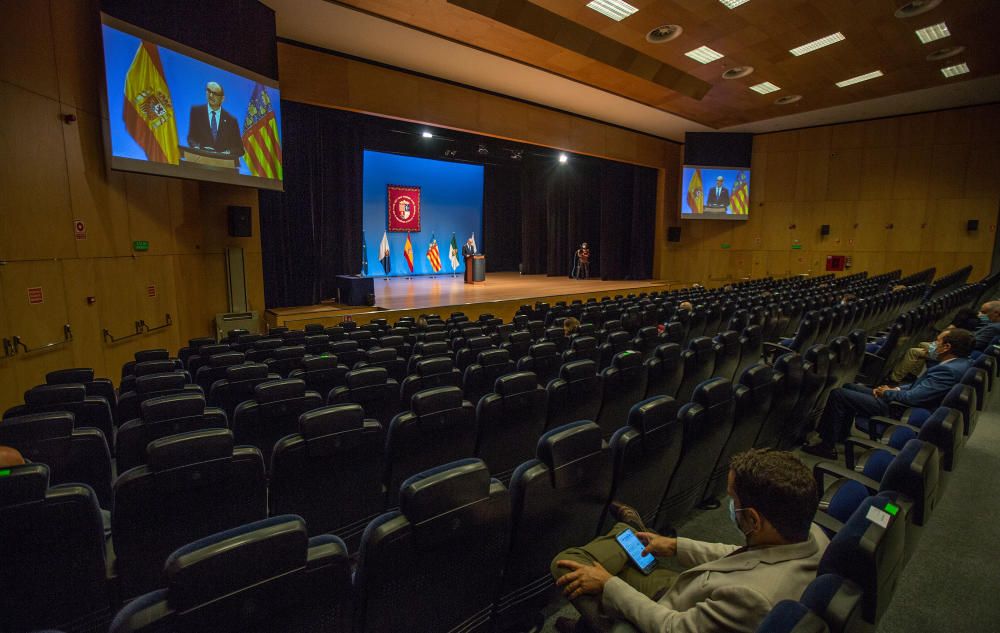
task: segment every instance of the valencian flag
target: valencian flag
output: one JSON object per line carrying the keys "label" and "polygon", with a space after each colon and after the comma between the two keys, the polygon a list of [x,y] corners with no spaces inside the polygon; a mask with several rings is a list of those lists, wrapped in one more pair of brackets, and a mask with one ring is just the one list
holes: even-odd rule
{"label": "valencian flag", "polygon": [[745,172],[741,170],[737,176],[733,192],[730,199],[733,214],[740,215],[747,215],[749,203],[748,198],[748,188],[746,180]]}
{"label": "valencian flag", "polygon": [[433,233],[427,253],[427,258],[431,266],[432,270],[436,273],[440,271],[442,267],[440,255],[436,240]]}
{"label": "valencian flag", "polygon": [[458,257],[458,248],[455,233],[453,233],[450,244],[449,253],[449,257],[453,272],[457,269],[460,264]]}
{"label": "valencian flag", "polygon": [[412,244],[409,233],[407,233],[407,237],[404,246],[404,257],[408,265],[410,273],[413,273],[414,269],[413,256],[413,251]]}
{"label": "valencian flag", "polygon": [[379,259],[384,270],[385,275],[387,275],[391,272],[390,249],[386,231],[384,232],[382,240],[379,247]]}
{"label": "valencian flag", "polygon": [[695,169],[694,173],[690,179],[687,194],[687,200],[688,206],[691,212],[699,214],[703,213],[703,190],[700,169]]}
{"label": "valencian flag", "polygon": [[365,237],[362,231],[362,260],[361,275],[366,276],[368,275],[368,266],[367,245]]}
{"label": "valencian flag", "polygon": [[179,151],[175,113],[159,56],[158,47],[143,40],[137,51],[125,78],[123,116],[126,130],[145,153],[148,160],[162,163],[179,164]]}
{"label": "valencian flag", "polygon": [[282,180],[282,154],[278,128],[270,97],[265,87],[260,84],[256,84],[250,98],[247,108],[242,138],[247,166],[254,176]]}

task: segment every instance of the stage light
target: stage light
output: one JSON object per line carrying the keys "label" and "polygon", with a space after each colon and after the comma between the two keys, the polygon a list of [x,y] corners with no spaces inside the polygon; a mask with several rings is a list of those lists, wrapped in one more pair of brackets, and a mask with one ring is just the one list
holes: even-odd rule
{"label": "stage light", "polygon": [[511,159],[515,160],[519,160],[522,158],[523,154],[523,150],[511,150]]}
{"label": "stage light", "polygon": [[485,155],[484,156],[489,154],[489,150],[486,145],[483,144],[479,144],[477,150],[478,154],[483,155]]}
{"label": "stage light", "polygon": [[432,133],[431,133],[427,131],[423,131],[422,133],[422,137],[425,138],[431,138],[433,137]]}
{"label": "stage light", "polygon": [[457,156],[457,150],[452,149],[448,149],[444,151],[445,158],[446,157],[448,157],[452,158],[456,156]]}
{"label": "stage light", "polygon": [[566,163],[568,160],[568,156],[564,153],[560,153],[559,156],[559,162],[562,163]]}

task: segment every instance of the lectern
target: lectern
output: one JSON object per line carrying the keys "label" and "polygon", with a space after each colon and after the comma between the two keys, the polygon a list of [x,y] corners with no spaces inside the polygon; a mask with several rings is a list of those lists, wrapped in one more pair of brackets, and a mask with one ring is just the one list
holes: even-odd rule
{"label": "lectern", "polygon": [[465,258],[465,271],[464,282],[471,284],[477,282],[484,282],[486,277],[485,272],[485,256],[481,254],[477,254]]}

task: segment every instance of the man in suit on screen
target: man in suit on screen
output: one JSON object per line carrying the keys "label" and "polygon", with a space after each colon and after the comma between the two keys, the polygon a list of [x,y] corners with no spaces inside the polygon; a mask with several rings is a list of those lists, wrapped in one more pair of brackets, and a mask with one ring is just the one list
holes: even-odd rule
{"label": "man in suit on screen", "polygon": [[220,84],[209,81],[206,85],[206,99],[207,103],[193,106],[190,111],[189,127],[187,141],[189,146],[196,149],[208,150],[232,156],[236,162],[244,152],[238,119],[222,108],[224,92]]}
{"label": "man in suit on screen", "polygon": [[724,177],[718,176],[714,187],[709,190],[707,199],[705,205],[706,208],[716,211],[725,211],[730,203],[729,191],[724,185]]}

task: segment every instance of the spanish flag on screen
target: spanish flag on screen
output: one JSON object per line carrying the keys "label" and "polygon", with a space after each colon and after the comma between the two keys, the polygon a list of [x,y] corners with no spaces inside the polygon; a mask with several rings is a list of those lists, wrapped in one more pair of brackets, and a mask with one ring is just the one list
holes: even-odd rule
{"label": "spanish flag on screen", "polygon": [[125,77],[123,117],[126,129],[135,141],[144,151],[148,160],[162,163],[177,164],[179,160],[179,152],[175,113],[157,47],[147,42],[142,42]]}
{"label": "spanish flag on screen", "polygon": [[693,174],[689,182],[689,186],[687,192],[687,200],[688,206],[692,213],[703,214],[703,190],[700,169],[695,169]]}

